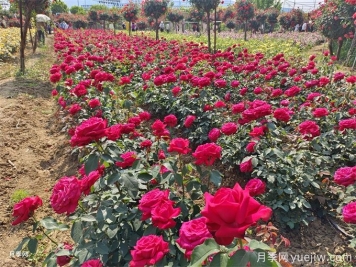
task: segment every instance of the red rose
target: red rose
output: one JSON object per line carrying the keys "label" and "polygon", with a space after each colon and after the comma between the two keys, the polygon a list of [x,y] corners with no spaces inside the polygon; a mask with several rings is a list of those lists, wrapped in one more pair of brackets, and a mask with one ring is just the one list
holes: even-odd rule
{"label": "red rose", "polygon": [[117,162],[114,164],[117,166],[123,168],[131,167],[137,158],[137,156],[136,152],[129,151],[124,153],[120,156],[123,161]]}
{"label": "red rose", "polygon": [[88,104],[90,107],[90,108],[94,108],[97,107],[101,105],[100,100],[96,98],[92,99],[91,99]]}
{"label": "red rose", "polygon": [[277,108],[274,112],[273,116],[278,120],[280,121],[287,122],[289,121],[291,117],[290,115],[294,112],[287,108]]}
{"label": "red rose", "polygon": [[327,109],[325,108],[315,108],[313,112],[313,116],[317,118],[323,117],[328,115],[329,113]]}
{"label": "red rose", "polygon": [[296,86],[293,86],[291,87],[284,92],[285,95],[289,97],[292,97],[298,94],[301,90],[302,89]]}
{"label": "red rose", "polygon": [[337,170],[334,175],[334,182],[337,184],[345,186],[345,187],[355,183],[356,179],[356,167],[342,167]]}
{"label": "red rose", "polygon": [[60,81],[62,77],[61,73],[59,72],[57,72],[51,75],[50,76],[50,80],[52,83],[56,83]]}
{"label": "red rose", "polygon": [[158,159],[161,160],[166,158],[165,154],[163,150],[159,150],[158,155]]}
{"label": "red rose", "polygon": [[164,122],[167,126],[171,127],[175,127],[177,125],[177,121],[178,121],[176,116],[172,114],[169,115],[168,115],[164,118]]}
{"label": "red rose", "polygon": [[131,252],[132,259],[129,264],[130,267],[136,267],[153,266],[163,258],[169,251],[169,244],[163,240],[162,236],[151,235],[147,235],[139,239]]}
{"label": "red rose", "polygon": [[206,224],[207,219],[204,217],[199,217],[201,218],[194,219],[190,221],[186,222],[183,223],[179,231],[179,237],[176,241],[176,242],[181,248],[185,249],[185,255],[187,259],[190,259],[192,252],[196,246],[200,245],[200,244],[204,243],[205,239],[212,238],[212,236],[208,230]]}
{"label": "red rose", "polygon": [[173,97],[177,97],[177,96],[181,90],[182,89],[178,86],[174,87],[172,90],[172,94],[175,96]]}
{"label": "red rose", "polygon": [[231,81],[231,87],[238,87],[240,83],[240,82],[236,80],[232,80],[234,81]]}
{"label": "red rose", "polygon": [[245,161],[240,164],[240,171],[243,172],[252,172],[253,168],[252,161],[252,159],[248,159],[250,160]]}
{"label": "red rose", "polygon": [[156,120],[152,125],[151,127],[153,131],[153,134],[156,136],[163,136],[166,129],[166,125],[160,120]]}
{"label": "red rose", "polygon": [[105,129],[105,135],[107,136],[108,140],[115,141],[121,137],[122,132],[122,128],[123,128],[121,124],[115,124],[117,125],[113,125]]}
{"label": "red rose", "polygon": [[240,103],[236,104],[235,103],[232,107],[232,113],[235,114],[243,112],[245,110],[245,106],[243,102]]}
{"label": "red rose", "polygon": [[340,131],[344,131],[346,129],[356,129],[356,119],[352,118],[348,119],[347,119],[339,121],[339,129]]}
{"label": "red rose", "polygon": [[135,131],[135,127],[136,127],[134,123],[124,123],[126,124],[122,124],[121,127],[121,132],[122,134],[126,134],[133,133]]}
{"label": "red rose", "polygon": [[140,117],[138,116],[133,116],[135,117],[130,117],[127,121],[128,125],[129,124],[131,123],[135,125],[135,127],[140,125],[140,124],[142,121]]}
{"label": "red rose", "polygon": [[[71,257],[67,256],[57,256],[56,258],[56,262],[59,266],[63,266],[69,263],[71,259]],[[67,250],[71,250],[73,249],[72,245],[66,243],[63,245],[63,249]]]}
{"label": "red rose", "polygon": [[255,151],[254,147],[255,149],[256,143],[255,142],[252,142],[248,143],[246,147],[246,151],[250,152],[248,153],[253,153]]}
{"label": "red rose", "polygon": [[188,115],[184,122],[184,126],[187,128],[190,128],[194,122],[196,118],[196,116],[192,115]]}
{"label": "red rose", "polygon": [[231,135],[236,133],[237,132],[237,128],[238,128],[236,124],[232,122],[228,122],[230,123],[225,123],[221,128],[221,132],[225,134],[226,135]]}
{"label": "red rose", "polygon": [[248,134],[251,136],[256,138],[261,136],[265,134],[265,132],[267,129],[267,127],[265,126],[262,126],[258,127],[254,127],[252,131]]}
{"label": "red rose", "polygon": [[80,181],[81,189],[82,192],[86,195],[87,195],[90,193],[90,189],[100,177],[101,175],[99,171],[98,170],[90,172],[88,175],[84,175]]}
{"label": "red rose", "polygon": [[174,138],[176,139],[172,139],[168,148],[168,152],[176,152],[180,154],[185,154],[189,153],[191,149],[189,147],[189,141],[188,139],[178,138]]}
{"label": "red rose", "polygon": [[103,267],[103,266],[102,262],[98,259],[90,259],[92,260],[88,260],[84,262],[81,266],[82,267]]}
{"label": "red rose", "polygon": [[141,148],[150,148],[152,145],[152,141],[148,140],[145,140],[141,142],[140,145]]}
{"label": "red rose", "polygon": [[199,145],[195,151],[192,155],[196,158],[195,164],[200,165],[212,166],[215,161],[215,160],[220,159],[221,155],[221,152],[222,148],[214,143],[206,143],[208,144]]}
{"label": "red rose", "polygon": [[142,121],[147,121],[151,118],[151,114],[148,112],[144,111],[144,112],[139,113],[139,116]]}
{"label": "red rose", "polygon": [[88,144],[93,141],[97,141],[101,138],[105,136],[105,132],[107,125],[107,121],[101,118],[93,117],[90,118],[84,121],[78,126],[76,127],[74,135],[72,136],[70,141],[72,146],[84,146]]}
{"label": "red rose", "polygon": [[299,128],[299,132],[302,133],[305,139],[310,139],[320,135],[320,131],[319,127],[317,123],[313,121],[308,120],[301,123],[298,128]]}
{"label": "red rose", "polygon": [[255,224],[259,219],[268,220],[273,212],[269,207],[264,206],[251,197],[248,191],[242,189],[237,183],[233,189],[229,188],[219,188],[214,196],[206,192],[204,195],[205,201],[205,207],[201,214],[207,218],[207,227],[209,231],[213,236],[217,243],[221,245],[230,245],[234,238],[244,238],[245,232],[250,226]]}
{"label": "red rose", "polygon": [[17,218],[12,222],[12,225],[16,225],[26,221],[31,217],[36,209],[43,205],[41,197],[35,196],[33,197],[27,197],[22,200],[14,205],[12,215]]}
{"label": "red rose", "polygon": [[249,195],[253,197],[264,193],[265,193],[266,185],[263,181],[257,178],[252,178],[254,179],[249,180],[247,184],[245,186],[245,190],[246,190],[251,194]]}
{"label": "red rose", "polygon": [[68,110],[70,114],[74,116],[75,114],[81,110],[81,106],[78,104],[74,104],[68,109],[70,110]]}
{"label": "red rose", "polygon": [[218,128],[214,128],[208,133],[208,137],[211,142],[216,142],[220,136],[220,130]]}
{"label": "red rose", "polygon": [[72,176],[70,177],[62,177],[55,185],[53,189],[52,194],[50,198],[51,205],[54,211],[59,214],[66,213],[68,215],[72,213],[76,210],[81,194],[81,183],[76,177]]}
{"label": "red rose", "polygon": [[216,81],[215,79],[214,85],[219,88],[223,88],[226,87],[227,83],[226,80],[222,79],[217,79]]}
{"label": "red rose", "polygon": [[349,223],[355,224],[356,222],[356,202],[350,202],[350,203],[343,207],[342,211],[343,217],[344,222]]}
{"label": "red rose", "polygon": [[222,108],[226,107],[226,105],[223,101],[219,100],[221,101],[218,101],[213,105],[217,108]]}
{"label": "red rose", "polygon": [[120,83],[118,84],[122,85],[129,84],[131,82],[131,78],[129,76],[125,76],[120,78]]}
{"label": "red rose", "polygon": [[178,217],[179,215],[181,210],[178,206],[178,208],[173,208],[174,202],[170,200],[166,199],[162,199],[159,203],[159,204],[154,207],[151,212],[152,224],[158,228],[162,230],[167,229],[174,227],[177,223],[172,219]]}
{"label": "red rose", "polygon": [[142,221],[146,220],[151,217],[151,213],[154,207],[155,207],[161,203],[161,202],[169,200],[168,198],[169,194],[169,190],[166,190],[162,191],[156,188],[156,189],[150,191],[143,195],[139,202],[138,208],[142,213],[141,221],[142,219]]}

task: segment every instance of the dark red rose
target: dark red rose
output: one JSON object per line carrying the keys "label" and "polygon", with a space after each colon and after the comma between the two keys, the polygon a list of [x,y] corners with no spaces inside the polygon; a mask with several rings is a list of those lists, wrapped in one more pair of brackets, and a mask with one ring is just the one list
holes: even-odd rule
{"label": "dark red rose", "polygon": [[172,114],[169,115],[168,115],[164,118],[164,122],[167,126],[171,127],[175,127],[177,125],[177,121],[178,121],[176,116]]}
{"label": "dark red rose", "polygon": [[324,108],[317,108],[312,111],[314,112],[312,112],[314,117],[318,118],[327,116],[329,113],[328,109]]}
{"label": "dark red rose", "polygon": [[218,128],[214,128],[208,133],[208,137],[211,142],[216,142],[220,136],[220,130]]}
{"label": "dark red rose", "polygon": [[101,118],[93,117],[90,118],[84,121],[78,126],[77,126],[75,130],[75,134],[72,136],[70,141],[72,146],[84,146],[92,142],[93,141],[97,141],[106,135],[105,132],[107,125],[107,121]]}
{"label": "dark red rose", "polygon": [[256,143],[255,142],[251,142],[247,144],[246,149],[249,153],[251,153],[255,152],[255,149],[254,149],[256,145]]}
{"label": "dark red rose", "polygon": [[252,172],[253,168],[252,161],[252,159],[248,159],[250,160],[245,161],[240,164],[240,171],[243,172]]}
{"label": "dark red rose", "polygon": [[152,209],[158,205],[163,201],[165,201],[169,200],[168,198],[169,194],[169,190],[166,190],[162,191],[156,188],[150,191],[143,195],[141,199],[140,198],[138,208],[142,213],[141,221],[142,220],[143,221],[148,219],[152,217],[151,216]]}
{"label": "dark red rose", "polygon": [[300,134],[303,134],[304,138],[308,140],[320,135],[320,129],[317,123],[313,121],[308,120],[303,122],[298,126]]}
{"label": "dark red rose", "polygon": [[247,184],[245,186],[245,190],[246,190],[251,194],[249,195],[253,197],[264,193],[265,193],[266,185],[263,181],[257,178],[252,178],[254,179],[249,180]]}
{"label": "dark red rose", "polygon": [[345,187],[351,185],[355,183],[356,179],[356,167],[342,167],[337,170],[334,175],[334,182],[337,184],[345,186]]}
{"label": "dark red rose", "polygon": [[192,115],[188,115],[184,122],[184,125],[186,128],[190,128],[193,124],[196,118],[196,116]]}
{"label": "dark red rose", "polygon": [[229,123],[225,123],[221,128],[221,132],[226,135],[231,135],[236,133],[237,132],[237,128],[238,128],[236,124],[232,122],[227,122]]}
{"label": "dark red rose", "polygon": [[137,156],[136,152],[130,151],[129,151],[124,153],[119,157],[124,160],[123,161],[117,162],[114,164],[117,166],[123,168],[131,167],[137,158]]}
{"label": "dark red rose", "polygon": [[[71,261],[71,257],[69,256],[57,256],[56,258],[56,262],[59,266],[63,266],[67,264]],[[63,245],[63,249],[67,250],[71,250],[73,249],[72,245],[66,243]]]}
{"label": "dark red rose", "polygon": [[195,151],[192,155],[196,159],[195,164],[199,165],[203,165],[210,166],[216,161],[214,160],[220,159],[221,155],[222,148],[214,143],[206,143],[208,144],[199,145]]}
{"label": "dark red rose", "polygon": [[115,124],[117,125],[113,125],[107,128],[106,127],[105,134],[107,136],[108,140],[115,141],[121,137],[122,132],[122,128],[123,128],[121,124]]}
{"label": "dark red rose", "polygon": [[84,175],[80,181],[81,189],[81,190],[83,193],[83,194],[87,195],[90,193],[90,189],[101,176],[100,172],[98,170],[90,172],[88,175]]}
{"label": "dark red rose", "polygon": [[291,116],[292,113],[294,112],[287,108],[278,108],[274,111],[273,115],[276,119],[280,121],[287,122],[290,120]]}
{"label": "dark red rose", "polygon": [[158,228],[162,230],[167,229],[174,227],[176,223],[173,219],[180,215],[180,211],[181,211],[179,207],[175,208],[173,207],[174,203],[173,201],[166,199],[162,199],[160,203],[153,208],[151,212],[152,224]]}
{"label": "dark red rose", "polygon": [[180,154],[187,154],[189,153],[191,149],[189,147],[189,141],[188,139],[178,138],[174,138],[176,139],[172,139],[168,148],[168,152],[176,152]]}

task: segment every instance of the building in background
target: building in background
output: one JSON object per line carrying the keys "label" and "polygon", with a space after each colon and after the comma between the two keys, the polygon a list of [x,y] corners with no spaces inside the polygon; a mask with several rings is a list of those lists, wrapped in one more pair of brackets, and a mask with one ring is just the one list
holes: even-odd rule
{"label": "building in background", "polygon": [[[128,3],[130,1],[128,0],[95,0],[97,3],[106,5],[110,7],[121,7]],[[173,3],[173,7],[189,7],[190,5],[189,1],[187,0],[186,1],[180,0],[171,0],[171,3]],[[227,6],[231,5],[235,3],[235,0],[225,0],[222,6]],[[142,1],[140,0],[133,0],[131,1],[137,4],[141,4]]]}

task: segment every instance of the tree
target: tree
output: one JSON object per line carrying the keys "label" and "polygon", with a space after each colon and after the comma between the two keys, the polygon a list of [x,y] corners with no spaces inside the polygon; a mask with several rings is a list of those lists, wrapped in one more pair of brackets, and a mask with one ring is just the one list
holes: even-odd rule
{"label": "tree", "polygon": [[85,15],[86,13],[85,9],[79,6],[72,6],[70,9],[70,13],[74,14],[78,14]]}
{"label": "tree", "polygon": [[155,24],[156,40],[158,40],[159,36],[158,31],[159,33],[158,24],[158,19],[166,13],[168,8],[169,0],[146,0],[142,2],[142,9],[146,17],[150,17],[154,19],[155,20]]}
{"label": "tree", "polygon": [[220,0],[190,0],[190,2],[194,7],[195,5],[196,9],[201,10],[206,13],[207,17],[207,25],[208,43],[208,47],[210,53],[211,51],[211,34],[210,23],[211,19],[210,16],[212,11],[217,9],[218,6],[220,2]]}
{"label": "tree", "polygon": [[[25,54],[26,40],[27,34],[30,24],[32,14],[37,13],[47,13],[49,9],[50,5],[50,0],[11,0],[10,3],[15,6],[18,7],[20,23],[20,32],[21,36],[20,51],[20,70],[23,75],[25,72]],[[23,19],[24,16],[24,21]]]}
{"label": "tree", "polygon": [[181,13],[175,11],[171,11],[167,14],[166,18],[167,20],[172,22],[173,24],[173,26],[176,30],[177,31],[176,23],[179,23],[182,19],[183,21],[184,17]]}
{"label": "tree", "polygon": [[89,11],[108,11],[109,9],[106,5],[98,4],[96,5],[91,5]]}
{"label": "tree", "polygon": [[56,1],[51,4],[51,8],[52,14],[63,13],[68,13],[69,11],[68,7],[63,1],[59,0]]}
{"label": "tree", "polygon": [[241,0],[239,3],[238,1],[236,5],[237,15],[238,19],[240,19],[244,21],[244,39],[246,42],[247,38],[247,26],[248,20],[252,19],[254,16],[254,7],[252,3],[250,1],[246,0]]}
{"label": "tree", "polygon": [[129,22],[129,34],[131,37],[131,28],[132,22],[136,21],[138,18],[138,9],[137,5],[131,2],[127,3],[129,4],[124,5],[121,11],[124,19]]}
{"label": "tree", "polygon": [[267,20],[270,25],[270,32],[273,32],[275,24],[278,22],[278,18],[280,11],[278,9],[274,8],[271,8],[267,10]]}

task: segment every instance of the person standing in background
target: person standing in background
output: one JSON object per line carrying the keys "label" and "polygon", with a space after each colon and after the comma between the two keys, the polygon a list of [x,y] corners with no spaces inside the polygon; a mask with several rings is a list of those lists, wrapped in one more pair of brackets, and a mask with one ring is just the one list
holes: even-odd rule
{"label": "person standing in background", "polygon": [[43,43],[44,45],[45,43],[45,35],[46,23],[44,22],[36,22],[36,26],[38,41]]}

